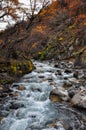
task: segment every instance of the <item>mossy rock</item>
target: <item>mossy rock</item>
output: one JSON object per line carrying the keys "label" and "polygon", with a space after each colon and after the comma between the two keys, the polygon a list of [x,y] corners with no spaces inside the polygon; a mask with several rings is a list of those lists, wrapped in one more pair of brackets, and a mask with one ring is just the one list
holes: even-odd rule
{"label": "mossy rock", "polygon": [[43,60],[45,60],[46,56],[46,52],[42,51],[38,53],[38,59]]}
{"label": "mossy rock", "polygon": [[0,73],[7,73],[11,76],[22,76],[22,75],[30,72],[35,68],[31,60],[24,60],[20,61],[22,60],[18,61],[20,60],[15,60],[11,59],[10,61],[5,61],[4,59],[3,63],[1,60],[0,65]]}
{"label": "mossy rock", "polygon": [[22,75],[30,72],[35,68],[31,60],[27,60],[29,61],[14,61],[12,62],[11,60],[11,65],[9,66],[8,73],[13,76],[13,75],[18,76],[22,76]]}
{"label": "mossy rock", "polygon": [[38,53],[38,59],[43,60],[47,60],[47,56],[52,48],[52,45],[50,44],[46,44],[48,45],[44,48],[45,49],[39,52]]}

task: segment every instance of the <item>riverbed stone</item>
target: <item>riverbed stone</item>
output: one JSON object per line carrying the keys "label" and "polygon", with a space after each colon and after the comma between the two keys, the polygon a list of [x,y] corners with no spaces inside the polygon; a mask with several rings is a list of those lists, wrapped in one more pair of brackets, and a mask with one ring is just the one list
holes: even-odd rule
{"label": "riverbed stone", "polygon": [[80,72],[76,71],[73,73],[73,77],[78,79],[79,73]]}
{"label": "riverbed stone", "polygon": [[15,88],[19,86],[19,85],[14,83],[13,85],[12,83],[12,87]]}
{"label": "riverbed stone", "polygon": [[54,66],[54,67],[59,68],[59,63],[56,63]]}
{"label": "riverbed stone", "polygon": [[73,72],[69,69],[65,69],[65,71],[64,72],[68,74]]}
{"label": "riverbed stone", "polygon": [[62,74],[61,70],[57,70],[55,74],[56,75],[62,75]]}
{"label": "riverbed stone", "polygon": [[0,116],[0,122],[5,118],[2,116]]}
{"label": "riverbed stone", "polygon": [[47,78],[48,82],[52,82],[53,80],[53,78],[51,77],[49,77]]}
{"label": "riverbed stone", "polygon": [[52,86],[55,86],[56,83],[54,82],[50,82],[51,87]]}
{"label": "riverbed stone", "polygon": [[37,92],[41,92],[43,91],[39,88],[31,87],[31,89],[34,93],[36,91]]}
{"label": "riverbed stone", "polygon": [[72,83],[71,83],[67,81],[68,82],[64,82],[63,87],[63,88],[67,89],[71,87],[72,85]]}
{"label": "riverbed stone", "polygon": [[10,107],[10,109],[18,109],[25,106],[23,105],[25,104],[19,103],[12,103]]}
{"label": "riverbed stone", "polygon": [[55,89],[50,92],[49,99],[54,102],[58,102],[67,101],[69,100],[69,98],[67,90],[63,89],[65,88],[59,87]]}
{"label": "riverbed stone", "polygon": [[55,121],[54,123],[48,124],[49,127],[56,128],[56,130],[65,130],[64,125],[63,127],[63,122],[61,121]]}
{"label": "riverbed stone", "polygon": [[65,129],[61,121],[58,121],[56,124],[56,126],[57,130],[65,130]]}
{"label": "riverbed stone", "polygon": [[71,100],[71,101],[73,105],[74,106],[82,108],[85,108],[86,110],[86,89],[84,88],[80,89],[82,90],[78,90],[80,91],[76,93]]}
{"label": "riverbed stone", "polygon": [[44,78],[44,75],[39,75],[39,78]]}
{"label": "riverbed stone", "polygon": [[5,92],[1,93],[0,92],[0,97],[3,98],[7,97],[8,96],[10,95],[7,93],[3,93]]}
{"label": "riverbed stone", "polygon": [[19,92],[15,91],[15,92],[10,93],[10,96],[15,97],[19,96]]}
{"label": "riverbed stone", "polygon": [[18,86],[18,88],[17,89],[21,91],[25,90],[25,87],[23,86]]}
{"label": "riverbed stone", "polygon": [[68,89],[67,91],[70,98],[74,98],[72,97],[80,91],[80,87],[74,86],[73,86],[69,88]]}
{"label": "riverbed stone", "polygon": [[0,85],[0,91],[4,90],[3,89],[3,85]]}

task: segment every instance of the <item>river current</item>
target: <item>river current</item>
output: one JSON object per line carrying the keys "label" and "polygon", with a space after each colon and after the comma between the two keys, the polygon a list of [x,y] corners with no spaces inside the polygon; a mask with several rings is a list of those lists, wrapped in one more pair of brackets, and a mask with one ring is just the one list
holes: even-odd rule
{"label": "river current", "polygon": [[[49,98],[49,95],[50,93],[55,87],[53,83],[55,83],[56,86],[62,86],[62,85],[64,81],[64,76],[66,77],[70,77],[73,75],[71,74],[64,74],[63,72],[63,76],[59,76],[55,75],[55,72],[58,70],[52,64],[48,63],[33,62],[36,67],[36,69],[32,72],[23,76],[20,80],[19,82],[13,84],[12,87],[14,92],[16,92],[16,90],[19,94],[17,97],[9,100],[3,105],[6,107],[11,105],[9,104],[14,104],[19,106],[18,109],[10,109],[10,111],[7,117],[2,120],[0,124],[0,130],[64,130],[68,129],[73,130],[70,128],[74,127],[75,127],[77,121],[78,125],[80,124],[78,118],[75,113],[69,110],[71,109],[65,106],[67,105],[63,104],[57,103],[52,103]],[[17,86],[23,86],[26,88],[23,90],[18,90]],[[54,123],[57,122],[56,127],[54,127],[53,125],[49,125]]]}

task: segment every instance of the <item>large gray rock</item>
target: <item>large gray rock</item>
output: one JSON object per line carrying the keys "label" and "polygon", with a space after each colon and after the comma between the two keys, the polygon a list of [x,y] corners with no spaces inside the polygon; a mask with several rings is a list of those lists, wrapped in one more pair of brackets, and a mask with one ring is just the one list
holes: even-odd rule
{"label": "large gray rock", "polygon": [[63,87],[59,87],[55,89],[50,92],[50,94],[49,99],[54,102],[58,102],[67,101],[69,100],[69,98],[67,90],[66,91]]}
{"label": "large gray rock", "polygon": [[71,100],[72,104],[77,107],[84,108],[86,109],[86,89],[84,88],[83,87],[80,91],[75,94]]}

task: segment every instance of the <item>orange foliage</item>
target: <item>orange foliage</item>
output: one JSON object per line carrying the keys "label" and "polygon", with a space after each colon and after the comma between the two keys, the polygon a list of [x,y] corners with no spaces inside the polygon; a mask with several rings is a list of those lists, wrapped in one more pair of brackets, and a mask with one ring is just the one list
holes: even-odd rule
{"label": "orange foliage", "polygon": [[4,43],[3,42],[2,38],[1,40],[0,38],[0,44]]}
{"label": "orange foliage", "polygon": [[79,16],[75,19],[75,23],[77,23],[82,20],[86,19],[86,15],[85,14],[82,14],[78,15]]}
{"label": "orange foliage", "polygon": [[[81,1],[79,0],[75,1],[77,0],[74,0],[70,2],[68,7],[69,9],[69,14],[70,16],[77,15],[76,12],[79,10],[77,10],[81,3]],[[78,13],[79,13],[79,12],[78,11]]]}
{"label": "orange foliage", "polygon": [[36,48],[38,44],[39,43],[34,43],[31,48]]}
{"label": "orange foliage", "polygon": [[[0,3],[1,5],[0,6],[1,6],[0,10],[1,16],[0,14],[0,19],[3,18],[2,21],[4,20],[4,17],[8,15],[9,17],[10,15],[12,19],[13,18],[15,21],[18,17],[19,19],[17,12],[16,14],[17,11],[22,9],[22,7],[19,8],[19,0],[8,0],[10,1],[6,0],[8,1],[4,0],[2,1],[4,2]],[[4,5],[4,3],[5,3],[5,4]]]}
{"label": "orange foliage", "polygon": [[55,9],[57,9],[59,6],[59,1],[54,1],[50,6],[50,8]]}
{"label": "orange foliage", "polygon": [[37,32],[44,33],[44,32],[46,28],[46,26],[44,25],[40,25],[35,28],[35,29]]}
{"label": "orange foliage", "polygon": [[51,5],[49,5],[47,9],[42,10],[41,14],[39,14],[43,16],[48,15],[46,16],[50,15],[54,15],[56,13],[59,6],[59,2],[58,1],[54,1]]}
{"label": "orange foliage", "polygon": [[19,0],[13,0],[13,3],[17,5],[19,4]]}
{"label": "orange foliage", "polygon": [[69,7],[70,9],[74,9],[81,4],[81,1],[79,0],[74,0],[70,2]]}

